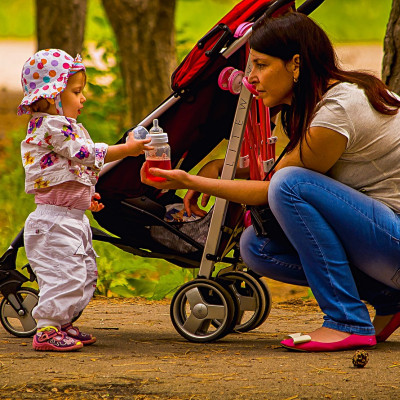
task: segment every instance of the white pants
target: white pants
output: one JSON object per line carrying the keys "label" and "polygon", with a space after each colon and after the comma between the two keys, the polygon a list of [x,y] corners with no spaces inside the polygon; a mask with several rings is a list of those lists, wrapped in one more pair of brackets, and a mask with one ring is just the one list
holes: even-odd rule
{"label": "white pants", "polygon": [[38,205],[36,210],[29,215],[25,223],[24,236],[24,244],[27,257],[32,268],[36,275],[39,287],[39,303],[33,310],[32,315],[37,321],[38,328],[46,326],[54,326],[59,327],[64,324],[68,323],[86,307],[93,295],[96,286],[97,276],[96,254],[92,246],[92,235],[88,219],[83,210],[71,209],[64,207],[49,205]]}

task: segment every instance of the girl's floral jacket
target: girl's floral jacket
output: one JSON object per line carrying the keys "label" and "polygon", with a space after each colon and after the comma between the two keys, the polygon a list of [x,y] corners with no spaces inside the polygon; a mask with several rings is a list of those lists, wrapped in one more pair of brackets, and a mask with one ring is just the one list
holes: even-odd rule
{"label": "girl's floral jacket", "polygon": [[29,123],[26,137],[21,144],[21,152],[23,164],[25,171],[25,189],[27,193],[32,193],[37,189],[49,187],[68,181],[74,180],[89,186],[95,185],[98,179],[99,172],[104,164],[104,160],[108,147],[106,143],[93,143],[86,129],[74,119],[63,116],[56,116],[43,113],[34,113]]}

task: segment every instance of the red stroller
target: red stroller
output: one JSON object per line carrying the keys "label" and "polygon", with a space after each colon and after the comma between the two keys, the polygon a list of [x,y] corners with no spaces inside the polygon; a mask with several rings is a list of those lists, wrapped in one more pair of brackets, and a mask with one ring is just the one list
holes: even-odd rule
{"label": "red stroller", "polygon": [[[240,258],[238,244],[244,225],[244,207],[217,198],[212,211],[202,220],[184,223],[170,223],[165,221],[166,205],[183,202],[172,190],[165,193],[141,183],[139,173],[144,157],[132,157],[105,166],[96,189],[101,194],[105,209],[93,215],[100,225],[117,236],[112,236],[101,230],[92,227],[94,239],[110,243],[125,251],[139,256],[165,259],[181,267],[199,268],[198,277],[178,289],[171,301],[171,320],[178,333],[192,342],[209,342],[220,338],[233,331],[244,332],[257,328],[268,316],[271,305],[270,294],[266,283],[248,269]],[[263,179],[274,162],[276,139],[271,133],[268,109],[253,98],[252,89],[245,78],[250,72],[247,43],[253,22],[265,15],[279,15],[294,7],[294,0],[242,0],[203,37],[172,75],[172,94],[139,124],[147,129],[156,117],[168,135],[172,151],[172,167],[189,171],[225,139],[229,139],[221,179],[233,179],[238,162],[245,166],[249,162],[252,179]],[[28,279],[16,270],[15,262],[18,249],[24,245],[21,231],[8,250],[0,259],[0,291],[4,297],[0,305],[0,321],[8,332],[21,337],[34,335],[36,325],[30,314],[37,301],[37,293],[22,286]],[[321,4],[324,0],[307,0],[297,11],[308,14]],[[213,275],[217,263],[229,264]],[[198,241],[200,231],[206,232],[203,244]],[[120,141],[125,141],[126,133]],[[31,272],[30,279],[35,279]]]}

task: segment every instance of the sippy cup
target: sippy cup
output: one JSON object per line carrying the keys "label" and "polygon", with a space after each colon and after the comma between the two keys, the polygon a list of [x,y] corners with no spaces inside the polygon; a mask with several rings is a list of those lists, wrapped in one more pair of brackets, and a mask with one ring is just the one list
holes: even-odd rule
{"label": "sippy cup", "polygon": [[146,175],[150,180],[158,182],[162,182],[167,179],[159,177],[154,176],[149,173],[148,169],[154,167],[162,169],[171,170],[171,164],[170,147],[168,143],[168,136],[158,124],[158,119],[153,119],[153,126],[150,130],[146,138],[151,138],[151,142],[148,144],[154,147],[154,150],[145,150],[146,166]]}

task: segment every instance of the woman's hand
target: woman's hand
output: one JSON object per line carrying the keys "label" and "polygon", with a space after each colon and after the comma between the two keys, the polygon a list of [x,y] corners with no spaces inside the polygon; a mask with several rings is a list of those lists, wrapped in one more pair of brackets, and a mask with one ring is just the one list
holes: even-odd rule
{"label": "woman's hand", "polygon": [[[156,168],[148,168],[146,161],[142,166],[140,173],[142,183],[147,185],[152,186],[158,189],[181,189],[188,188],[190,181],[190,174],[182,170],[178,169],[171,170],[167,170]],[[152,175],[156,177],[160,177],[166,179],[163,181],[156,181],[149,179],[147,175],[147,171]]]}
{"label": "woman's hand", "polygon": [[101,197],[99,193],[95,193],[91,200],[91,204],[89,208],[90,211],[95,212],[101,211],[105,206],[104,205],[104,204],[97,202],[99,201],[96,201],[101,199]]}

